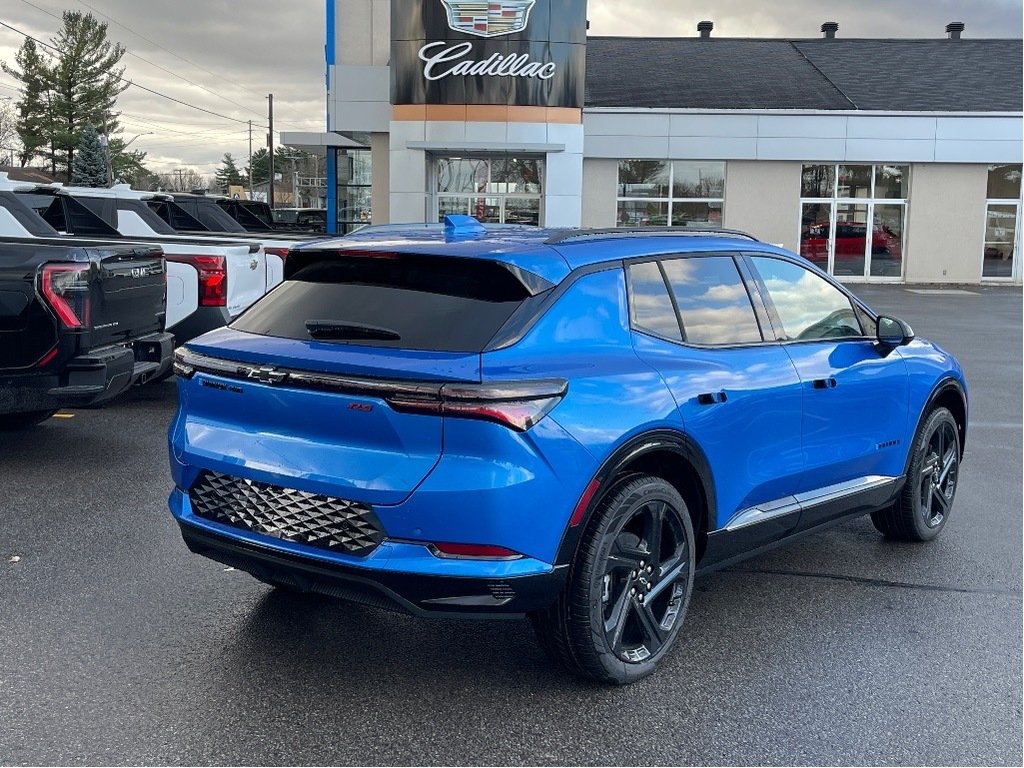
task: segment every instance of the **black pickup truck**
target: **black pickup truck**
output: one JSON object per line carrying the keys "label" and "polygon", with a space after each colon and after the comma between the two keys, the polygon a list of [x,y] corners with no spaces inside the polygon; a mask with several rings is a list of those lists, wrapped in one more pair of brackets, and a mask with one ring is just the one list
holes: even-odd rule
{"label": "black pickup truck", "polygon": [[132,385],[162,375],[172,363],[173,335],[165,332],[166,274],[162,250],[158,246],[117,244],[109,241],[0,237],[0,429],[22,428],[43,421],[59,408],[93,406],[111,399]]}

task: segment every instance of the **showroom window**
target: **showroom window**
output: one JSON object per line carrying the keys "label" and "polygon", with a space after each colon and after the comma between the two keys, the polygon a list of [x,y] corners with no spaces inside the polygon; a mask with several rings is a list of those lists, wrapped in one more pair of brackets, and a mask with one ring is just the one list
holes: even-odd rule
{"label": "showroom window", "polygon": [[988,175],[986,212],[983,249],[983,269],[982,274],[984,278],[1017,278],[1020,272],[1019,259],[1017,253],[1020,233],[1021,184],[1022,164],[1001,164],[989,166]]}
{"label": "showroom window", "polygon": [[805,164],[802,169],[801,190],[800,254],[827,271],[839,277],[901,278],[903,274],[904,235],[909,191],[909,166],[881,164]]}
{"label": "showroom window", "polygon": [[438,157],[434,165],[436,200],[438,221],[448,214],[471,215],[486,223],[539,225],[541,220],[543,160],[535,157],[492,156],[488,157]]}
{"label": "showroom window", "polygon": [[371,153],[370,149],[341,149],[336,152],[338,197],[337,210],[337,233],[346,234],[361,226],[372,224],[371,196],[372,182]]}
{"label": "showroom window", "polygon": [[724,197],[725,162],[684,161],[620,160],[618,170],[617,207],[617,227],[668,226],[718,227],[722,225]]}

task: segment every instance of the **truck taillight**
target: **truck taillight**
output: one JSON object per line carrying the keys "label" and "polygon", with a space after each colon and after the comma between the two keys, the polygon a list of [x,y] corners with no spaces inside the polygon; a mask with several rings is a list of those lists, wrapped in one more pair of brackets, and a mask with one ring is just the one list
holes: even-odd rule
{"label": "truck taillight", "polygon": [[282,247],[265,247],[264,251],[266,255],[271,255],[276,256],[282,259],[282,261],[286,261],[289,253],[289,249]]}
{"label": "truck taillight", "polygon": [[48,264],[43,266],[40,276],[40,292],[59,319],[67,328],[79,328],[88,327],[90,322],[90,291],[88,279],[89,266],[77,264]]}
{"label": "truck taillight", "polygon": [[198,271],[199,285],[198,302],[200,307],[227,307],[227,282],[226,257],[218,255],[196,255],[166,254],[166,260],[191,265]]}

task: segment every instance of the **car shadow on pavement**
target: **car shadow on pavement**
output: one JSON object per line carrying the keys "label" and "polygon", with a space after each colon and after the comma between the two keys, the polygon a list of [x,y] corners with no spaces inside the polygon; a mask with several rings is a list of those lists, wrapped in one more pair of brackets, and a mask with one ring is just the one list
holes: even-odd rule
{"label": "car shadow on pavement", "polygon": [[452,683],[465,676],[465,683],[488,678],[507,684],[529,685],[540,676],[572,686],[589,684],[574,678],[544,656],[526,619],[467,620],[463,619],[423,619],[321,596],[271,588],[248,616],[235,648],[240,663],[251,669],[255,659],[267,658],[281,664],[278,649],[286,645],[290,652],[286,664],[301,676],[303,669],[317,669],[317,674],[330,677],[332,672],[345,677],[347,687],[379,684],[381,677],[393,674],[407,680],[414,669],[423,684]]}

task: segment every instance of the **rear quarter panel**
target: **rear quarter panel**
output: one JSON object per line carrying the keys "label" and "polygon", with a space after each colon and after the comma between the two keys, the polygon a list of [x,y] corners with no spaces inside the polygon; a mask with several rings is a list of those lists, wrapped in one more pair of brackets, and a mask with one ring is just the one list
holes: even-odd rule
{"label": "rear quarter panel", "polygon": [[[673,400],[660,375],[636,356],[630,335],[624,271],[618,266],[576,278],[517,345],[482,355],[483,380],[507,380],[541,378],[567,378],[568,394],[545,419],[553,422],[585,450],[574,465],[556,466],[561,482],[561,493],[536,500],[545,517],[552,521],[548,527],[559,535],[548,535],[550,550],[534,556],[552,557],[574,507],[603,462],[622,444],[638,434],[663,427],[681,431],[682,426]],[[549,451],[543,432],[533,429],[540,452]],[[564,446],[557,441],[551,445],[564,452]]]}

